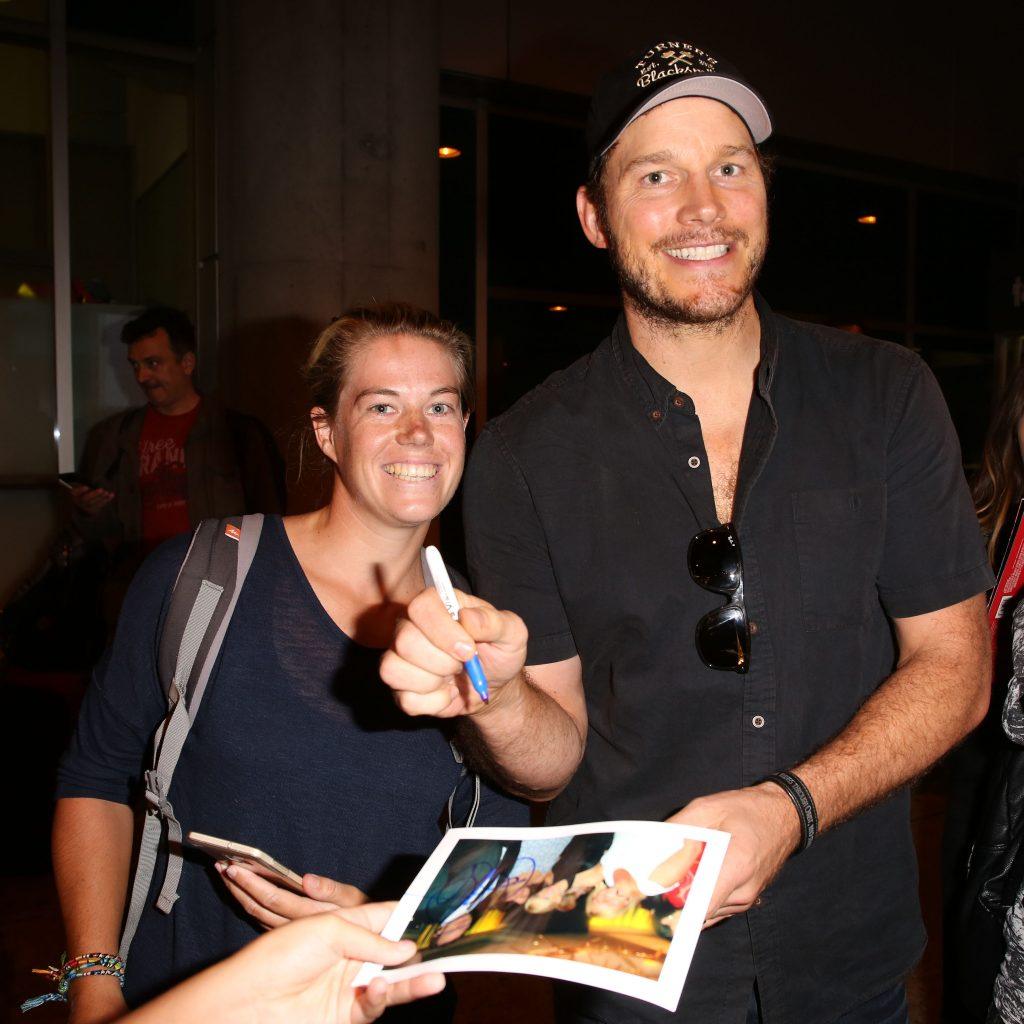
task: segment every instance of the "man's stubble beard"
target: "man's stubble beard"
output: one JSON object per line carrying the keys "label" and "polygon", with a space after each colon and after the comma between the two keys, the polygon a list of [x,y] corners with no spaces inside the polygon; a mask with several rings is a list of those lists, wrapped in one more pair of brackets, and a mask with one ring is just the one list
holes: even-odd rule
{"label": "man's stubble beard", "polygon": [[744,242],[747,246],[748,257],[745,276],[738,288],[723,292],[715,289],[713,279],[706,281],[707,291],[689,301],[680,301],[654,282],[641,261],[624,253],[606,222],[601,227],[607,243],[608,253],[626,304],[640,317],[656,328],[671,328],[679,326],[704,326],[723,331],[735,320],[753,289],[763,264],[767,246],[767,226],[761,246],[750,250],[748,233],[735,229],[712,239],[664,239],[652,246],[651,251],[654,256],[665,249],[693,245]]}

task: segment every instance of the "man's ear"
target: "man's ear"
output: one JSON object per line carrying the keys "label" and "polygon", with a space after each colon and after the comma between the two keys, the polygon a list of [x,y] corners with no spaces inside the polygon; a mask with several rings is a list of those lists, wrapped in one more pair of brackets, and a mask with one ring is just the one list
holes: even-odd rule
{"label": "man's ear", "polygon": [[180,358],[180,364],[185,374],[189,376],[193,376],[196,365],[196,357],[194,352],[188,351]]}
{"label": "man's ear", "polygon": [[325,410],[320,406],[310,409],[310,418],[317,445],[327,458],[337,464],[338,458],[334,443],[333,426]]}
{"label": "man's ear", "polygon": [[596,205],[592,201],[585,186],[581,185],[578,189],[576,199],[577,211],[583,232],[592,245],[598,248],[607,248],[607,241],[601,226],[600,219]]}

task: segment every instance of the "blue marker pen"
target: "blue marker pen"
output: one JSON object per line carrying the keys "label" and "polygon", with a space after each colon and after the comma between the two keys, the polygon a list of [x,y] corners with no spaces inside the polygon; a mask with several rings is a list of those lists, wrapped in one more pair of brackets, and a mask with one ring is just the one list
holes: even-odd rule
{"label": "blue marker pen", "polygon": [[[422,553],[422,562],[427,582],[435,587],[446,609],[455,621],[459,620],[460,605],[443,560],[437,548],[433,546],[426,546]],[[489,702],[488,683],[478,655],[474,655],[463,665],[474,689],[484,702]]]}

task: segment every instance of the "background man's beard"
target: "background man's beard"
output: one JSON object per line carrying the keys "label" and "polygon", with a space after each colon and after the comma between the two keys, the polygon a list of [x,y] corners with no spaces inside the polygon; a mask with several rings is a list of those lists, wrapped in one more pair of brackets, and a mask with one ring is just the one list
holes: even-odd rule
{"label": "background man's beard", "polygon": [[624,255],[612,234],[606,231],[609,257],[627,302],[639,316],[655,326],[698,325],[716,325],[723,329],[735,318],[753,289],[763,263],[766,245],[751,253],[746,276],[737,289],[719,290],[715,288],[713,278],[706,281],[706,290],[689,301],[680,301],[655,285],[641,263]]}

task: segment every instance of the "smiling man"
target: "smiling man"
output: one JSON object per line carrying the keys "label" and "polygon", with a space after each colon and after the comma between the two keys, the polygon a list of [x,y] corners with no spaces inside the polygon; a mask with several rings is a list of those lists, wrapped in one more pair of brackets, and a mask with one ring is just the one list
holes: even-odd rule
{"label": "smiling man", "polygon": [[[590,243],[608,251],[621,285],[623,314],[593,354],[551,378],[483,430],[467,475],[465,518],[475,591],[499,608],[466,609],[455,625],[428,593],[416,600],[381,673],[410,713],[460,715],[466,741],[517,791],[549,799],[551,824],[613,819],[666,819],[723,829],[733,836],[676,1017],[705,1024],[896,1024],[907,1019],[904,979],[924,948],[907,786],[980,721],[988,702],[988,648],[982,594],[992,581],[961,468],[958,442],[935,380],[920,359],[905,348],[778,316],[753,289],[768,244],[765,163],[757,148],[772,129],[761,97],[721,58],[676,37],[647,46],[601,83],[593,100],[588,130],[590,176],[577,195],[578,218]],[[673,1019],[671,1014],[595,989],[568,986],[561,994],[563,1019],[601,1022]],[[492,683],[489,706],[452,682],[469,633]],[[523,620],[530,636],[522,672]]]}

